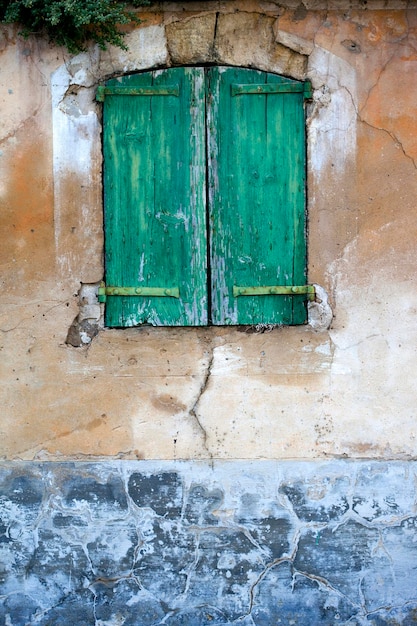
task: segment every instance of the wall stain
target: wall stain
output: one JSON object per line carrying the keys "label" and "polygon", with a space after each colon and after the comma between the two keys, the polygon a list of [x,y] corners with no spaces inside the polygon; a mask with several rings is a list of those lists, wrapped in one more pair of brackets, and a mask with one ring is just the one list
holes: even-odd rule
{"label": "wall stain", "polygon": [[156,409],[165,411],[170,414],[182,412],[186,410],[187,406],[169,394],[161,394],[151,397],[151,403]]}

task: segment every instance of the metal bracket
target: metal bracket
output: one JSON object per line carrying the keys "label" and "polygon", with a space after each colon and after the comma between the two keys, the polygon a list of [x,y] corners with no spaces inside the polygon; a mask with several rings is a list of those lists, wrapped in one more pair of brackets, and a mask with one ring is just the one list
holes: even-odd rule
{"label": "metal bracket", "polygon": [[116,296],[123,297],[127,296],[146,297],[166,297],[179,298],[180,296],[178,287],[165,288],[155,287],[134,287],[106,286],[104,282],[102,282],[98,290],[98,302],[106,302],[107,296]]}
{"label": "metal bracket", "polygon": [[280,295],[288,296],[305,295],[309,301],[315,301],[315,287],[312,285],[302,285],[300,286],[233,286],[233,297],[246,296]]}

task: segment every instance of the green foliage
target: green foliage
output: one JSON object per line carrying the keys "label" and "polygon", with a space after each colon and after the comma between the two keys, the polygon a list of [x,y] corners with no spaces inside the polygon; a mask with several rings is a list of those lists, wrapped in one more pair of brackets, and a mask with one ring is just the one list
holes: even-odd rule
{"label": "green foliage", "polygon": [[[0,0],[0,21],[7,23],[19,23],[22,27],[21,34],[26,37],[32,34],[45,35],[55,44],[65,46],[71,52],[77,52],[84,49],[89,41],[96,42],[103,50],[109,44],[126,49],[123,41],[124,33],[119,29],[121,25],[140,21],[137,16],[132,10],[128,10],[126,3],[115,0]],[[149,4],[149,0],[137,0],[129,3],[134,6],[141,6]]]}

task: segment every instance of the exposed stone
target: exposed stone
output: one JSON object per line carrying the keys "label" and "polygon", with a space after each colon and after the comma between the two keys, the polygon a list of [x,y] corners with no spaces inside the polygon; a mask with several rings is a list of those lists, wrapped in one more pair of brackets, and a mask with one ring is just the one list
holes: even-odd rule
{"label": "exposed stone", "polygon": [[168,54],[165,30],[163,26],[156,24],[155,25],[145,26],[130,33],[125,37],[126,51],[119,48],[111,47],[106,51],[101,52],[100,64],[101,72],[104,70],[107,75],[132,71],[139,69],[144,69],[149,67],[162,65],[168,63]]}
{"label": "exposed stone", "polygon": [[145,476],[140,473],[134,473],[130,476],[128,487],[129,495],[133,502],[139,507],[151,508],[158,516],[171,518],[181,515],[182,503],[183,498],[182,489],[182,485],[178,477],[177,473],[172,472],[170,473],[153,474],[150,476]]}
{"label": "exposed stone", "polygon": [[287,32],[279,29],[279,22],[278,20],[274,22],[273,28],[275,37],[275,41],[292,50],[302,55],[310,55],[314,48],[314,44],[309,40],[303,38],[292,33]]}
{"label": "exposed stone", "polygon": [[307,63],[306,57],[276,42],[273,27],[275,22],[274,18],[256,13],[240,13],[219,15],[216,33],[215,48],[217,60],[221,63],[251,67],[255,67],[279,73],[290,75],[297,79],[305,78]]}
{"label": "exposed stone", "polygon": [[177,21],[167,25],[166,29],[167,43],[172,63],[177,65],[184,64],[203,63],[215,60],[213,50],[216,21],[216,14],[212,14],[197,16],[184,21]]}

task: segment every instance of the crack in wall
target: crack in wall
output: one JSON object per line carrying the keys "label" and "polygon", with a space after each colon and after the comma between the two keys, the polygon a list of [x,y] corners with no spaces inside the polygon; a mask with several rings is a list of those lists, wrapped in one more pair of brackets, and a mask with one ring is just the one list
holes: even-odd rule
{"label": "crack in wall", "polygon": [[[398,136],[392,131],[372,123],[364,118],[364,114],[368,105],[368,103],[372,93],[378,86],[384,73],[386,72],[388,67],[396,57],[397,51],[405,45],[401,42],[395,45],[395,50],[380,69],[377,77],[373,85],[368,89],[365,101],[359,109],[352,98],[352,103],[356,111],[358,120],[365,125],[375,130],[386,133],[393,141],[396,147],[400,148],[404,156],[412,162],[413,166],[417,169],[417,159],[414,158],[409,154],[407,152]],[[410,35],[407,32],[407,37]],[[352,97],[348,90],[350,96]]]}
{"label": "crack in wall", "polygon": [[[366,604],[366,599],[362,587],[364,580],[364,575],[360,576],[358,583],[358,595],[361,602],[356,602],[336,586],[329,581],[326,577],[300,569],[295,566],[295,562],[299,549],[299,542],[302,535],[302,531],[307,529],[307,524],[301,524],[294,539],[294,544],[291,553],[283,556],[267,564],[264,569],[250,588],[249,593],[249,611],[241,617],[249,616],[252,613],[255,603],[256,590],[263,580],[272,569],[278,567],[284,563],[288,563],[291,567],[292,573],[292,586],[293,592],[297,577],[305,578],[315,583],[324,590],[331,593],[348,602],[357,613],[355,613],[355,619],[364,620],[371,614],[377,614],[380,610],[385,609],[391,610],[395,607],[382,607],[368,612]],[[392,563],[392,559],[384,546],[384,552]],[[326,524],[321,527],[324,529],[331,528],[331,524]],[[341,524],[337,524],[333,529],[334,532]],[[369,527],[366,523],[362,525]]]}
{"label": "crack in wall", "polygon": [[[360,110],[360,114],[366,109],[369,99],[373,91],[378,85],[382,76],[386,70],[388,66],[392,61],[395,57],[396,49],[386,61],[380,69],[377,77],[374,83],[368,88],[365,101]],[[399,47],[397,45],[397,50]]]}
{"label": "crack in wall", "polygon": [[[299,527],[295,534],[293,541],[293,546],[290,554],[281,557],[267,564],[264,569],[249,589],[249,610],[245,615],[249,616],[252,612],[255,604],[256,589],[271,570],[278,567],[284,563],[288,563],[291,567],[292,575],[292,590],[294,591],[295,583],[297,576],[305,578],[315,583],[324,590],[329,591],[348,602],[353,608],[358,609],[362,606],[355,602],[329,581],[325,577],[299,569],[295,565],[295,561],[297,557],[299,549],[299,544],[302,533],[311,525],[302,523],[297,516]],[[325,529],[329,528],[329,524],[323,524],[320,529]]]}
{"label": "crack in wall", "polygon": [[[24,324],[25,321],[29,320],[33,321],[33,319],[41,316],[44,317],[53,310],[61,306],[65,306],[69,307],[70,303],[68,299],[66,300],[58,301],[57,303],[44,310],[35,310],[33,315],[21,318],[13,327],[7,328],[0,328],[0,332],[6,333],[11,332],[17,329]],[[55,301],[40,300],[38,301],[32,301],[27,303],[27,306],[33,306],[37,304],[38,306],[47,304],[49,302],[53,302]],[[19,304],[17,308],[22,308]]]}
{"label": "crack in wall", "polygon": [[202,381],[196,398],[192,406],[189,411],[189,415],[193,418],[197,427],[201,434],[203,447],[212,458],[213,455],[208,446],[208,440],[209,436],[203,424],[199,415],[199,407],[203,396],[207,390],[210,382],[211,372],[214,360],[214,348],[211,346]]}
{"label": "crack in wall", "polygon": [[296,569],[294,566],[293,572],[293,576],[294,580],[298,576],[308,579],[318,584],[318,586],[322,588],[327,591],[331,592],[343,599],[347,600],[349,604],[351,604],[353,608],[361,608],[362,605],[360,603],[356,603],[339,589],[330,583],[325,577],[318,575],[313,574],[302,570]]}
{"label": "crack in wall", "polygon": [[278,566],[282,563],[290,563],[292,564],[296,556],[300,537],[299,531],[294,539],[294,545],[292,551],[290,555],[285,555],[277,559],[266,565],[264,569],[255,581],[251,586],[249,590],[249,606],[248,611],[245,615],[250,615],[253,610],[255,598],[255,591],[265,577],[272,568]]}
{"label": "crack in wall", "polygon": [[415,159],[409,154],[408,154],[399,138],[393,132],[381,127],[376,126],[365,120],[359,117],[360,121],[367,126],[375,130],[386,133],[393,141],[396,147],[401,149],[402,153],[407,159],[411,161],[415,169],[417,169],[417,159]]}
{"label": "crack in wall", "polygon": [[[328,71],[324,72],[322,80],[323,86],[329,83],[329,79],[333,79],[338,88],[330,90],[330,98],[338,90],[346,90],[356,114],[357,121],[366,125],[375,130],[386,133],[392,140],[397,148],[401,149],[404,157],[411,161],[414,167],[417,168],[417,159],[408,153],[401,140],[396,132],[375,124],[365,118],[364,114],[373,90],[379,85],[381,78],[388,67],[397,56],[396,53],[405,46],[405,41],[411,48],[409,29],[409,25],[407,32],[403,34],[400,41],[392,43],[395,49],[380,69],[377,77],[374,82],[368,89],[364,103],[359,107],[353,95],[348,87],[340,82],[340,77]],[[315,100],[308,122],[308,126],[316,116],[319,109],[327,105],[317,98],[318,91],[316,87],[316,93]],[[331,133],[335,131],[347,132],[352,124],[352,121],[347,120],[348,124],[346,127],[319,128],[316,130],[322,134]],[[325,25],[328,18],[326,16],[316,30],[313,36],[314,48],[320,48],[317,43],[317,38],[320,32]],[[336,43],[336,33],[333,40],[333,44],[329,46],[329,52]],[[390,45],[391,42],[387,41],[385,45]]]}

